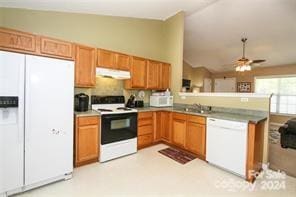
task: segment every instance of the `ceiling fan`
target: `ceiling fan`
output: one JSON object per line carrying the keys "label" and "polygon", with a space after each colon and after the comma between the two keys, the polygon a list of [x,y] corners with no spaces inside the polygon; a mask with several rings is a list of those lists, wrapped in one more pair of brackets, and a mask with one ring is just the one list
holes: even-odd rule
{"label": "ceiling fan", "polygon": [[239,72],[249,71],[251,70],[253,65],[255,64],[259,64],[266,61],[267,60],[259,59],[255,60],[251,60],[245,57],[245,50],[247,38],[242,38],[241,40],[243,44],[243,54],[241,59],[240,57],[239,61],[238,59],[236,65],[235,70]]}

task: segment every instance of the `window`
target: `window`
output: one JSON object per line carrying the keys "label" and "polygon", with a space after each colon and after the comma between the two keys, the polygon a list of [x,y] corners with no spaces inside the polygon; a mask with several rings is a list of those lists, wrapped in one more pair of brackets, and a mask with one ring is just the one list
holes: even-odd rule
{"label": "window", "polygon": [[273,93],[273,95],[271,99],[271,112],[275,113],[288,114],[296,114],[296,76],[276,76],[274,77],[256,77],[255,80],[255,92],[258,93]]}

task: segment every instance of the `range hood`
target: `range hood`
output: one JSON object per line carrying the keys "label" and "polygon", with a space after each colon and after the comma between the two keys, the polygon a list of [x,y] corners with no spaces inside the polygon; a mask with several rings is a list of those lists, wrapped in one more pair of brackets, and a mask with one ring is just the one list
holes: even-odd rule
{"label": "range hood", "polygon": [[130,72],[128,71],[115,70],[113,69],[101,68],[97,67],[99,68],[96,68],[96,75],[99,76],[107,77],[111,78],[125,80],[123,79],[128,79],[132,78],[130,76]]}

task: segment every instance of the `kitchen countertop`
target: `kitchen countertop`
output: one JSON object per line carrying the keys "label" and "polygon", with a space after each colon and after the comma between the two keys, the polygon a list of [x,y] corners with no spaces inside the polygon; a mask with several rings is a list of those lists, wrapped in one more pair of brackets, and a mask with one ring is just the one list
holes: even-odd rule
{"label": "kitchen countertop", "polygon": [[[139,112],[158,111],[166,111],[182,113],[186,114],[202,116],[206,117],[213,118],[228,120],[243,122],[247,122],[256,124],[259,122],[267,119],[267,117],[265,116],[248,115],[235,113],[223,112],[217,112],[213,111],[209,113],[200,113],[188,111],[185,111],[184,108],[176,107],[144,107],[142,108],[136,108]],[[76,112],[74,113],[76,117],[91,116],[100,116],[100,113],[93,110],[87,110],[89,111],[81,112]]]}
{"label": "kitchen countertop", "polygon": [[90,110],[83,112],[79,112],[75,111],[74,113],[76,117],[91,116],[100,116],[100,113],[96,112],[98,111],[91,110]]}
{"label": "kitchen countertop", "polygon": [[185,111],[184,108],[176,107],[165,107],[161,108],[153,107],[146,107],[142,108],[135,108],[139,111],[138,112],[157,111],[166,111],[177,112],[187,114],[195,115],[213,118],[228,120],[243,122],[255,123],[256,124],[259,122],[267,119],[267,117],[265,116],[248,115],[235,113],[223,112],[217,112],[213,111],[209,113],[199,113],[195,112]]}

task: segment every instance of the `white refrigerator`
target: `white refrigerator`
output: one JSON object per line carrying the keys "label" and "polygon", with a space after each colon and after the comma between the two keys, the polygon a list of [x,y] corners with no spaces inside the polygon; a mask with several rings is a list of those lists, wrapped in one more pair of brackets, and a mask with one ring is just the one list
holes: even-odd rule
{"label": "white refrigerator", "polygon": [[28,190],[46,184],[71,177],[73,169],[73,106],[74,84],[74,63],[70,61],[0,51],[0,196],[4,196]]}

